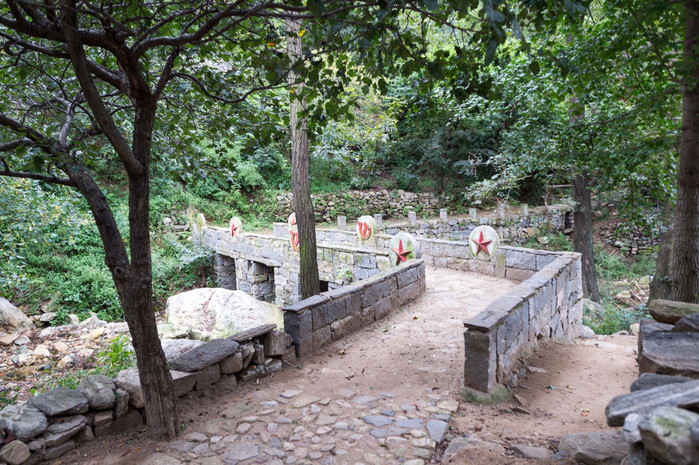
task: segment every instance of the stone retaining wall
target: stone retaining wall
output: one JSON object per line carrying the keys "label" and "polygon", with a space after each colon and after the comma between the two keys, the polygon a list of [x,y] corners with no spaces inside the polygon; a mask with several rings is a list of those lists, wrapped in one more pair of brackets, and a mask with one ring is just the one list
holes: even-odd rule
{"label": "stone retaining wall", "polygon": [[464,380],[466,387],[489,393],[496,384],[515,385],[519,376],[518,359],[525,351],[535,347],[540,336],[561,339],[572,339],[578,336],[582,323],[582,288],[580,255],[575,253],[560,254],[553,260],[538,253],[527,252],[527,249],[505,251],[505,270],[511,269],[532,272],[532,276],[522,282],[515,288],[492,303],[483,311],[465,323],[465,357]]}
{"label": "stone retaining wall", "polygon": [[[15,465],[34,465],[42,461],[52,461],[83,443],[108,435],[130,432],[143,426],[145,401],[137,370],[133,368],[121,372],[114,379],[101,375],[91,375],[81,381],[78,389],[58,388],[31,398],[25,403],[7,406],[0,411],[0,427],[17,438],[0,447],[0,463]],[[194,340],[163,340],[163,347],[171,369],[175,394],[180,398],[194,390],[210,389],[215,384],[219,389],[229,390],[235,388],[238,382],[249,382],[282,369],[283,362],[292,363],[297,360],[290,336],[284,332],[274,330],[275,325],[267,325],[243,332],[226,339],[218,339],[205,343]]]}
{"label": "stone retaining wall", "polygon": [[424,292],[426,287],[424,262],[420,260],[413,260],[378,275],[352,284],[336,290],[325,292],[283,308],[285,331],[291,335],[299,356],[315,352],[330,342],[337,340],[383,317],[396,308],[416,298]]}

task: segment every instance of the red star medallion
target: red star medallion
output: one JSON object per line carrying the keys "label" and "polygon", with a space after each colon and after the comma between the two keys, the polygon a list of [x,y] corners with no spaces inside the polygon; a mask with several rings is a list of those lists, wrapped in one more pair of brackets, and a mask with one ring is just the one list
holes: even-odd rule
{"label": "red star medallion", "polygon": [[410,255],[411,251],[403,248],[402,240],[400,240],[399,243],[398,248],[391,249],[397,254],[396,265],[398,265],[402,262],[406,262],[409,255]]}
{"label": "red star medallion", "polygon": [[231,235],[232,237],[236,237],[237,236],[237,232],[238,228],[234,223],[232,224],[231,225]]}
{"label": "red star medallion", "polygon": [[359,230],[359,231],[361,238],[365,240],[369,238],[371,234],[372,228],[365,222],[358,222]]}
{"label": "red star medallion", "polygon": [[493,241],[491,240],[484,240],[483,231],[480,231],[480,235],[478,240],[472,240],[477,246],[477,250],[476,255],[482,251],[486,253],[486,254],[490,254],[490,253],[487,246]]}

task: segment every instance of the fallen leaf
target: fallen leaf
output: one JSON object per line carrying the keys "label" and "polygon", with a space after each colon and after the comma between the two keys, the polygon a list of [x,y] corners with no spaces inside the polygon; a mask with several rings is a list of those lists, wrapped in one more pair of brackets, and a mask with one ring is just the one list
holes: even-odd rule
{"label": "fallen leaf", "polygon": [[338,355],[345,355],[345,351],[344,349],[340,349],[338,352]]}
{"label": "fallen leaf", "polygon": [[413,320],[416,320],[420,318],[416,316],[413,316]]}
{"label": "fallen leaf", "polygon": [[554,390],[558,389],[557,387],[553,385],[550,385],[545,388],[547,389]]}

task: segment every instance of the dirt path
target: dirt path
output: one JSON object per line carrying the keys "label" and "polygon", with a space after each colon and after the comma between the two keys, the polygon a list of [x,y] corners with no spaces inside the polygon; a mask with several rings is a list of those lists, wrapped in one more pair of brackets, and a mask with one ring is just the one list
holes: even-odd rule
{"label": "dirt path", "polygon": [[381,320],[278,373],[255,384],[233,386],[224,382],[211,390],[191,395],[180,403],[180,417],[185,431],[176,442],[159,443],[143,438],[141,434],[95,441],[84,445],[61,458],[61,463],[138,464],[175,464],[188,462],[211,465],[244,463],[291,464],[404,464],[439,463],[443,449],[430,438],[443,434],[447,424],[446,438],[469,435],[474,447],[455,455],[448,463],[536,463],[513,455],[512,444],[554,447],[561,434],[604,428],[604,407],[610,398],[627,390],[636,373],[633,351],[636,341],[629,337],[604,338],[575,345],[542,344],[529,360],[530,369],[513,401],[493,406],[468,403],[459,395],[463,380],[463,322],[515,285],[511,282],[477,274],[430,268],[427,273],[427,291],[420,299]]}

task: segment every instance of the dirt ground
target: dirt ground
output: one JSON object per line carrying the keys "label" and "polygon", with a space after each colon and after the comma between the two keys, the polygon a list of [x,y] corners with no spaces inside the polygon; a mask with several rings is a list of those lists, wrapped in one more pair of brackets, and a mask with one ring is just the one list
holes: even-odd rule
{"label": "dirt ground", "polygon": [[[254,439],[257,424],[264,430],[268,425],[259,403],[275,399],[283,403],[279,393],[295,389],[310,399],[329,399],[341,406],[336,420],[361,421],[362,415],[394,408],[399,413],[405,404],[416,406],[416,416],[432,414],[437,403],[451,399],[459,401],[458,410],[452,414],[447,438],[468,435],[472,438],[501,445],[505,451],[466,450],[448,463],[479,464],[530,464],[538,461],[517,457],[511,446],[522,445],[545,447],[554,451],[560,437],[569,433],[607,429],[603,410],[611,398],[626,392],[638,373],[635,359],[636,339],[631,336],[606,336],[566,343],[542,341],[526,361],[527,373],[509,401],[495,405],[469,403],[462,397],[463,373],[463,322],[480,311],[490,302],[513,287],[515,283],[482,275],[443,269],[427,268],[427,291],[420,299],[312,356],[301,359],[298,363],[256,383],[229,389],[223,384],[212,390],[193,394],[179,402],[179,415],[187,434],[202,432],[210,437],[223,421],[233,422],[233,429],[252,414],[257,421],[248,435]],[[97,440],[83,445],[50,464],[139,464],[156,452],[167,452],[175,463],[223,463],[168,449],[168,442],[154,442],[139,432],[130,435]],[[369,463],[368,457],[378,453],[378,463],[399,463],[394,456],[380,454],[383,445],[365,433],[367,438],[353,442],[345,438],[347,455],[333,457],[333,463],[350,464]],[[375,396],[378,403],[362,406],[348,401],[354,396]],[[314,421],[306,409],[297,408],[299,424]],[[428,463],[439,463],[444,446],[438,446]],[[294,409],[291,404],[285,411],[289,417]],[[344,439],[337,438],[338,449]],[[256,463],[253,459],[239,463]]]}

